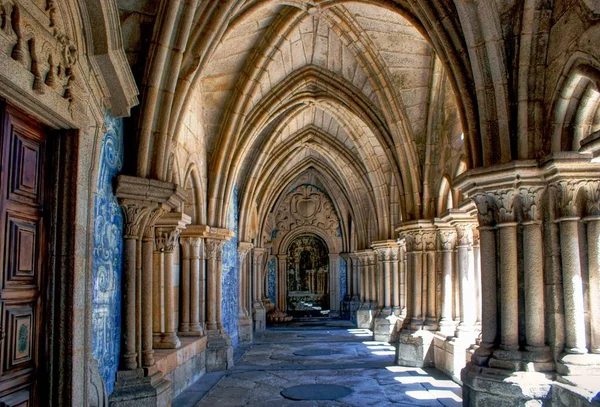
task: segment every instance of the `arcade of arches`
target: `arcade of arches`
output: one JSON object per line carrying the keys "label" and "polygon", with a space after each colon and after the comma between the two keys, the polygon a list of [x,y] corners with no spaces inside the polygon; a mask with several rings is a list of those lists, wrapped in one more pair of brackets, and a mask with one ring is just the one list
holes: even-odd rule
{"label": "arcade of arches", "polygon": [[271,312],[348,318],[396,348],[397,365],[437,367],[462,385],[465,405],[596,405],[600,370],[600,117],[600,6],[596,0],[362,0],[0,0],[0,146],[1,310],[0,405],[36,405],[165,405],[205,373],[232,367],[234,349],[265,329]]}

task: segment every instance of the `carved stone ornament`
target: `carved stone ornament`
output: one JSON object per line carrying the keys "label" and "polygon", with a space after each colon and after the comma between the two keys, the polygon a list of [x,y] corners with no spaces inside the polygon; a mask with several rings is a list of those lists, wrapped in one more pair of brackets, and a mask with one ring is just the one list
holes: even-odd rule
{"label": "carved stone ornament", "polygon": [[456,244],[456,240],[457,236],[456,231],[452,230],[441,230],[438,234],[442,250],[446,251],[450,251],[453,250]]}
{"label": "carved stone ornament", "polygon": [[155,247],[157,251],[165,252],[169,252],[173,251],[178,243],[178,239],[181,231],[181,229],[177,227],[157,227],[155,230]]}
{"label": "carved stone ornament", "polygon": [[124,224],[123,235],[127,238],[138,238],[143,221],[152,208],[139,202],[127,200],[120,202],[124,217]]}
{"label": "carved stone ornament", "polygon": [[421,251],[423,250],[423,235],[422,231],[418,230],[413,230],[415,231],[410,231],[406,233],[405,237],[406,243],[406,247],[408,252]]}
{"label": "carved stone ornament", "polygon": [[277,230],[284,233],[296,228],[304,226],[312,226],[321,229],[333,237],[339,237],[339,229],[340,221],[332,201],[327,195],[311,185],[301,185],[290,192],[281,203],[278,208],[275,215],[275,226]]}
{"label": "carved stone ornament", "polygon": [[523,208],[523,217],[524,221],[539,221],[541,217],[541,200],[544,190],[542,187],[531,187],[529,188],[521,188],[519,192],[520,192],[520,197]]}
{"label": "carved stone ornament", "polygon": [[216,258],[218,260],[222,254],[222,248],[224,243],[222,240],[214,239],[206,239],[205,244],[206,251],[206,255],[207,259],[214,259]]}
{"label": "carved stone ornament", "polygon": [[434,231],[425,231],[423,234],[423,241],[425,246],[425,250],[428,251],[434,251],[435,249],[436,237],[436,232]]}
{"label": "carved stone ornament", "polygon": [[516,194],[514,189],[503,189],[505,190],[500,190],[493,193],[493,196],[497,210],[497,219],[498,223],[506,223],[515,222],[514,200],[515,201]]}
{"label": "carved stone ornament", "polygon": [[579,181],[565,180],[563,181],[559,181],[553,184],[552,187],[556,194],[557,213],[559,217],[579,217],[576,200],[577,194],[581,185]]}
{"label": "carved stone ornament", "polygon": [[238,248],[238,250],[239,264],[243,264],[247,257],[247,256],[250,252],[251,248],[250,247],[247,247],[243,248]]}
{"label": "carved stone ornament", "polygon": [[586,212],[587,216],[600,216],[600,181],[589,181],[585,183],[586,199]]}
{"label": "carved stone ornament", "polygon": [[75,79],[74,68],[78,60],[78,51],[74,42],[65,32],[54,0],[47,0],[45,6],[46,18],[41,19],[34,11],[37,7],[32,4],[26,6],[27,2],[0,1],[0,45],[6,45],[11,49],[10,57],[19,63],[33,75],[32,90],[40,95],[52,90],[58,93],[69,102],[73,102],[73,83]]}
{"label": "carved stone ornament", "polygon": [[484,192],[478,192],[471,197],[475,204],[477,208],[477,214],[480,226],[492,226],[494,222],[494,213],[495,205],[493,200],[491,196]]}
{"label": "carved stone ornament", "polygon": [[472,246],[473,242],[473,225],[466,223],[464,224],[460,224],[456,225],[457,239],[457,245],[462,246]]}
{"label": "carved stone ornament", "polygon": [[169,208],[165,208],[162,204],[151,210],[151,211],[145,224],[144,231],[144,239],[154,239],[154,228],[156,221],[170,210]]}

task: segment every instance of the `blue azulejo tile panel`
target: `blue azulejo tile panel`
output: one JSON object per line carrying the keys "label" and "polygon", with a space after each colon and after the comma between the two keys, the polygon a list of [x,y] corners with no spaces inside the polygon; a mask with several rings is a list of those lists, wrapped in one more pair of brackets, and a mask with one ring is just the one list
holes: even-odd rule
{"label": "blue azulejo tile panel", "polygon": [[120,345],[121,294],[122,242],[123,216],[117,200],[112,190],[112,181],[122,168],[123,158],[123,119],[112,119],[108,114],[105,114],[106,133],[103,140],[101,154],[101,159],[94,210],[94,233],[92,291],[92,351],[94,358],[98,361],[100,373],[105,383],[108,394],[112,393],[119,359]]}
{"label": "blue azulejo tile panel", "polygon": [[224,328],[232,340],[234,348],[238,343],[238,328],[239,306],[239,271],[238,248],[238,190],[236,186],[233,192],[232,199],[229,206],[228,219],[228,228],[234,232],[234,237],[224,244],[222,258],[222,269],[223,273],[222,282],[222,294],[221,311],[222,321]]}
{"label": "blue azulejo tile panel", "polygon": [[274,305],[276,303],[276,274],[277,264],[275,258],[270,258],[268,265],[268,296]]}
{"label": "blue azulejo tile panel", "polygon": [[340,300],[343,300],[346,294],[346,289],[347,267],[347,263],[345,259],[341,257],[340,258],[340,263],[339,261],[340,269],[340,273],[339,271],[340,279]]}

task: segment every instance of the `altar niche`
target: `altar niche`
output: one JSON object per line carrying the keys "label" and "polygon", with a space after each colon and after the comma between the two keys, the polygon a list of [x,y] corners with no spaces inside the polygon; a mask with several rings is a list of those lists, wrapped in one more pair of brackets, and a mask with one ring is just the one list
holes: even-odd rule
{"label": "altar niche", "polygon": [[287,302],[287,311],[300,315],[327,315],[330,308],[329,289],[329,251],[327,245],[320,237],[313,235],[300,235],[289,245],[287,252],[287,270],[286,274]]}

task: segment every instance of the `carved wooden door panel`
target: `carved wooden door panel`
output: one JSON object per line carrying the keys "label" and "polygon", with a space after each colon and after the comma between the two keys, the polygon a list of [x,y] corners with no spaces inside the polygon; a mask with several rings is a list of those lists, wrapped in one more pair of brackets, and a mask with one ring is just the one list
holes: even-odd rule
{"label": "carved wooden door panel", "polygon": [[6,108],[2,118],[0,145],[1,162],[0,179],[0,230],[1,234],[0,265],[1,269],[0,290],[0,319],[2,334],[0,345],[0,406],[33,406],[39,404],[39,377],[42,348],[43,324],[43,289],[45,257],[44,218],[44,175],[46,140],[44,131],[31,120],[10,108]]}

